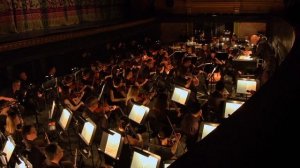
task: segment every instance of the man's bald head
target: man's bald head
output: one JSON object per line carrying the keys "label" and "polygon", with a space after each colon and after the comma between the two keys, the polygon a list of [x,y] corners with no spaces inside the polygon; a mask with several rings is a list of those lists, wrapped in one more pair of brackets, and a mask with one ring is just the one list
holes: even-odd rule
{"label": "man's bald head", "polygon": [[257,45],[257,44],[260,39],[261,38],[257,35],[252,35],[250,38],[250,43],[256,45]]}

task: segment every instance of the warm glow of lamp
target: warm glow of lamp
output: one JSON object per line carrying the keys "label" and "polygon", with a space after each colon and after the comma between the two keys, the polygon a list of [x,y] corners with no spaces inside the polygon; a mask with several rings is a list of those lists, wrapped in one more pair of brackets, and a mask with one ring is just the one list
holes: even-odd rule
{"label": "warm glow of lamp", "polygon": [[236,93],[246,94],[250,94],[251,91],[256,91],[257,81],[255,79],[251,79],[241,78],[239,79],[237,79],[237,88]]}
{"label": "warm glow of lamp", "polygon": [[132,160],[130,168],[159,168],[161,157],[150,152],[143,150],[142,152],[134,151]]}
{"label": "warm glow of lamp", "polygon": [[145,118],[148,113],[150,109],[147,107],[142,105],[138,105],[134,104],[131,110],[129,115],[129,119],[130,119],[139,124],[141,124]]}
{"label": "warm glow of lamp", "polygon": [[181,104],[184,105],[186,104],[188,97],[190,93],[190,90],[189,90],[185,88],[179,87],[175,87],[172,95],[171,100]]}
{"label": "warm glow of lamp", "polygon": [[244,102],[240,101],[227,101],[225,105],[224,119],[225,118],[229,117],[229,115],[233,114],[236,110],[240,108]]}

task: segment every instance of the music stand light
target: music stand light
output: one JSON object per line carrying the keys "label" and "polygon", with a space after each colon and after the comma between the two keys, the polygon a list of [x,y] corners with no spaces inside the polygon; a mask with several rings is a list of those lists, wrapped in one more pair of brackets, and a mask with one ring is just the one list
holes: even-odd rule
{"label": "music stand light", "polygon": [[6,154],[5,155],[1,155],[0,157],[1,161],[4,165],[8,165],[8,161],[9,162],[12,155],[16,146],[16,145],[12,137],[10,135],[9,137],[8,135],[7,140],[4,147],[2,151],[2,153]]}
{"label": "music stand light", "polygon": [[199,133],[199,140],[202,140],[204,138],[216,128],[218,127],[219,123],[203,122],[202,122],[200,126]]}
{"label": "music stand light", "polygon": [[88,118],[84,124],[83,128],[80,134],[79,135],[81,138],[86,144],[86,145],[90,146],[93,140],[96,130],[96,125],[93,121]]}
{"label": "music stand light", "polygon": [[133,155],[130,168],[142,168],[140,167],[147,168],[159,168],[160,164],[161,157],[148,151],[144,150],[135,149],[133,153]]}
{"label": "music stand light", "polygon": [[224,116],[222,117],[226,118],[230,116],[229,115],[233,114],[236,110],[240,108],[244,102],[242,101],[238,101],[228,100],[227,102],[226,100],[224,112]]}
{"label": "music stand light", "polygon": [[145,106],[141,105],[138,105],[134,104],[129,114],[129,119],[130,119],[135,122],[139,124],[142,124],[145,120],[146,116],[147,117],[149,110],[149,108]]}
{"label": "music stand light", "polygon": [[19,162],[16,162],[15,167],[16,168],[33,168],[32,164],[25,158],[25,157],[22,156],[18,157]]}
{"label": "music stand light", "polygon": [[243,94],[251,94],[251,91],[256,91],[257,81],[254,79],[242,78],[238,78],[237,81],[237,86],[236,93]]}
{"label": "music stand light", "polygon": [[68,128],[71,121],[73,115],[71,111],[70,110],[65,108],[62,112],[59,120],[58,123],[65,132]]}
{"label": "music stand light", "polygon": [[176,86],[175,86],[171,99],[171,100],[180,104],[185,105],[189,97],[191,91],[188,89],[182,87]]}
{"label": "music stand light", "polygon": [[119,159],[121,152],[123,144],[123,141],[124,139],[121,134],[118,133],[112,130],[104,130],[102,134],[101,140],[99,148],[100,152],[101,151],[107,155],[113,158],[114,159],[119,160]]}

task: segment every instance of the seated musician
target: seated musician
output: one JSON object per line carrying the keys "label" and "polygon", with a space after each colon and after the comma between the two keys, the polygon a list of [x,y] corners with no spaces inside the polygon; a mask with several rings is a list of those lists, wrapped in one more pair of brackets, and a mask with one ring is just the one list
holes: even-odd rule
{"label": "seated musician", "polygon": [[77,111],[80,108],[84,106],[84,102],[83,104],[82,99],[83,97],[85,92],[82,90],[81,92],[77,92],[75,86],[76,85],[73,85],[72,77],[68,76],[63,80],[62,92],[61,96],[64,104],[71,110],[73,111]]}
{"label": "seated musician", "polygon": [[224,103],[228,95],[227,93],[228,93],[226,89],[225,90],[225,85],[223,81],[218,81],[216,84],[216,90],[209,96],[207,104],[206,103],[204,118],[206,118],[206,120],[213,122],[220,122],[220,121],[222,118],[222,112],[224,105]]}
{"label": "seated musician", "polygon": [[8,115],[6,119],[5,134],[13,136],[14,139],[17,144],[20,144],[22,140],[22,134],[21,136],[22,127],[24,122],[20,115],[19,114],[18,110],[14,108],[10,107],[10,110],[8,111]]}
{"label": "seated musician", "polygon": [[97,126],[95,137],[95,141],[100,141],[101,135],[101,128],[108,129],[109,127],[108,119],[112,111],[116,109],[116,106],[110,106],[106,104],[105,104],[101,106],[99,104],[97,97],[89,97],[86,101],[86,109],[84,110],[83,117],[86,118],[90,118]]}
{"label": "seated musician", "polygon": [[[179,133],[174,134],[176,135],[172,135],[172,131],[170,127],[168,126],[161,126],[160,129],[159,133],[157,135],[152,141],[149,145],[149,147],[150,151],[161,156],[162,161],[173,159],[176,159],[178,154],[178,153],[177,153],[179,142],[180,144],[181,134]],[[180,156],[182,153],[179,154]]]}
{"label": "seated musician", "polygon": [[201,105],[198,103],[192,103],[188,105],[188,113],[184,115],[183,119],[181,122],[181,130],[185,136],[186,138],[186,145],[188,150],[191,150],[196,142],[198,137],[199,129],[200,122],[202,117],[202,112]]}
{"label": "seated musician", "polygon": [[64,155],[64,150],[58,145],[54,143],[50,143],[52,144],[47,145],[45,149],[46,160],[44,164],[43,168],[72,168],[74,167],[72,163],[69,161],[62,161],[62,159]]}
{"label": "seated musician", "polygon": [[132,146],[137,146],[142,147],[143,143],[142,135],[138,133],[136,133],[134,128],[130,125],[129,120],[127,117],[122,117],[120,120],[118,125],[119,125],[116,131],[120,133],[124,137],[124,141],[119,161],[114,165],[114,168],[117,168],[130,167],[131,159],[131,155],[130,157],[129,153],[132,153]]}
{"label": "seated musician", "polygon": [[135,82],[135,86],[139,87],[140,88],[141,88],[146,85],[150,77],[150,73],[153,66],[152,60],[150,59],[146,60],[145,60],[143,65],[140,69],[137,75],[137,80]]}
{"label": "seated musician", "polygon": [[37,131],[35,127],[32,125],[25,125],[22,130],[23,141],[22,141],[25,147],[24,151],[22,153],[34,167],[42,167],[43,163],[44,162],[46,158],[44,154],[41,149],[42,148],[46,146],[46,142],[44,140],[40,139],[38,139]]}

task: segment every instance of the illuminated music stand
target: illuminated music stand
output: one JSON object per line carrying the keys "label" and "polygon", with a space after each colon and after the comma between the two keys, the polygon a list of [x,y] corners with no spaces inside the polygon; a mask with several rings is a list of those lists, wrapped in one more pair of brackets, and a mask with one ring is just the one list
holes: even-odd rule
{"label": "illuminated music stand", "polygon": [[249,92],[253,91],[256,91],[257,87],[257,81],[254,79],[242,78],[238,78],[237,81],[236,93],[241,94],[250,95],[251,93]]}
{"label": "illuminated music stand", "polygon": [[166,168],[170,166],[175,160],[167,160],[163,162],[163,168]]}
{"label": "illuminated music stand", "polygon": [[8,135],[7,140],[3,149],[2,148],[2,153],[6,154],[5,155],[1,155],[0,158],[1,161],[3,165],[8,165],[8,164],[13,153],[15,148],[16,148],[16,145],[12,137],[10,135],[9,137]]}
{"label": "illuminated music stand", "polygon": [[55,112],[56,104],[54,100],[52,102],[51,110],[50,108],[48,119],[49,119],[48,125],[48,129],[51,131],[55,131],[56,129],[55,122],[53,120],[53,116]]}
{"label": "illuminated music stand", "polygon": [[73,114],[70,110],[65,108],[64,110],[63,108],[63,110],[60,117],[58,121],[58,123],[61,127],[63,131],[69,130],[68,129],[68,128],[72,119]]}
{"label": "illuminated music stand", "polygon": [[136,148],[133,153],[133,155],[130,168],[159,168],[161,159],[161,157],[157,155],[145,150],[141,150]]}
{"label": "illuminated music stand", "polygon": [[190,90],[183,87],[175,86],[171,97],[171,100],[180,104],[185,105],[189,97],[191,91]]}
{"label": "illuminated music stand", "polygon": [[199,135],[198,140],[202,140],[204,138],[211,132],[216,128],[218,127],[219,123],[203,122],[202,122],[200,126],[199,133]]}
{"label": "illuminated music stand", "polygon": [[68,139],[70,151],[71,151],[72,147],[71,149],[71,144],[70,135],[68,130],[70,123],[72,119],[73,113],[68,109],[64,108],[62,111],[61,115],[58,121],[58,123],[62,129],[63,131],[67,132]]}
{"label": "illuminated music stand", "polygon": [[134,104],[133,107],[132,107],[128,117],[129,119],[139,124],[143,124],[149,112],[149,108],[145,106],[141,105],[138,105]]}
{"label": "illuminated music stand", "polygon": [[90,147],[90,152],[86,151],[86,149],[85,148],[82,152],[80,149],[80,153],[86,158],[87,158],[91,155],[93,167],[95,167],[94,164],[93,152],[92,147],[92,142],[93,142],[97,127],[96,125],[91,119],[87,118],[82,129],[81,133],[79,133],[79,136],[88,147]]}
{"label": "illuminated music stand", "polygon": [[93,138],[94,138],[97,126],[96,125],[91,119],[87,118],[85,123],[84,124],[83,128],[80,134],[79,133],[80,138],[84,141],[86,145],[90,146],[92,143],[93,142]]}
{"label": "illuminated music stand", "polygon": [[232,114],[243,105],[243,103],[245,102],[241,101],[227,100],[225,104],[224,113],[223,117],[226,118],[230,116]]}
{"label": "illuminated music stand", "polygon": [[21,156],[17,158],[19,159],[18,160],[15,165],[15,168],[33,168],[32,164],[25,158],[26,157]]}
{"label": "illuminated music stand", "polygon": [[121,152],[123,144],[124,139],[121,134],[116,132],[112,130],[104,130],[102,134],[102,136],[99,148],[98,149],[102,152],[116,160],[120,160],[119,159]]}

